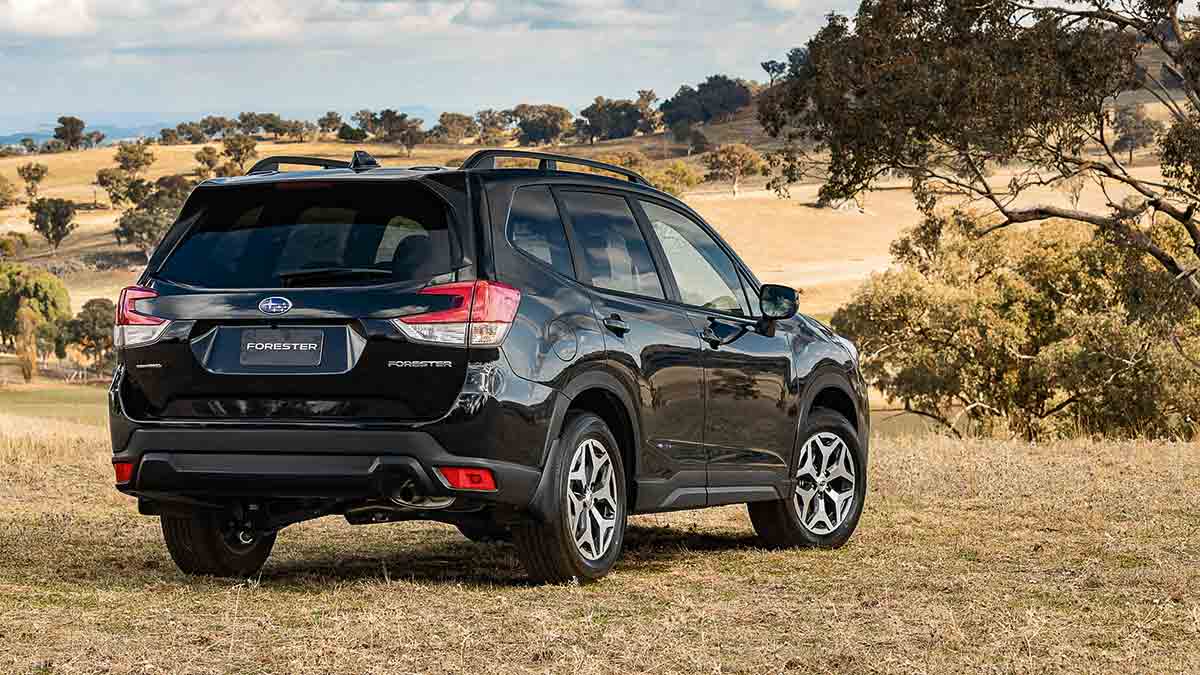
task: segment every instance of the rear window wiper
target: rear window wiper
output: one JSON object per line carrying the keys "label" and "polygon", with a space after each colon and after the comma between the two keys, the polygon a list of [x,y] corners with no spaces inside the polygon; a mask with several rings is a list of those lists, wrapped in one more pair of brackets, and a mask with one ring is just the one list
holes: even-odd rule
{"label": "rear window wiper", "polygon": [[373,268],[325,267],[281,271],[276,276],[287,286],[292,286],[295,282],[311,281],[322,279],[340,279],[360,277],[392,277],[394,273],[390,270],[384,270]]}

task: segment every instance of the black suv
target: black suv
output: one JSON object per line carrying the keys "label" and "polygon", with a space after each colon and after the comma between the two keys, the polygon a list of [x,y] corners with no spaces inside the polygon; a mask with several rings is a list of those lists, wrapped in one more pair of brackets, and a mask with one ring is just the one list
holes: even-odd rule
{"label": "black suv", "polygon": [[512,540],[530,576],[542,581],[591,580],[608,573],[621,553],[628,515],[744,503],[764,545],[840,547],[858,524],[865,496],[869,424],[867,398],[854,347],[815,320],[798,314],[795,290],[762,283],[695,212],[626,169],[583,159],[532,152],[486,150],[458,167],[383,168],[361,151],[349,162],[290,156],[264,159],[245,177],[209,179],[194,190],[139,281],[120,296],[115,337],[120,356],[109,398],[117,490],[137,497],[140,513],[159,516],[170,556],[187,573],[244,576],[263,566],[280,528],[336,513],[355,525],[426,518],[453,524],[470,540]]}

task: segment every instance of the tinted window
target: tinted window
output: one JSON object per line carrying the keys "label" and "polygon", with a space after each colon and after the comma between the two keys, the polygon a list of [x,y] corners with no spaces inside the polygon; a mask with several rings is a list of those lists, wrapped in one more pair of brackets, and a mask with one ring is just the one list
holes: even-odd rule
{"label": "tinted window", "polygon": [[661,299],[665,296],[647,245],[626,200],[616,195],[582,192],[566,192],[562,194],[564,206],[568,214],[591,277],[591,283],[597,287]]}
{"label": "tinted window", "polygon": [[549,265],[560,273],[574,278],[574,268],[563,225],[552,194],[546,186],[519,189],[514,195],[508,222],[508,238],[517,248]]}
{"label": "tinted window", "polygon": [[267,288],[335,286],[430,281],[453,270],[450,219],[446,204],[420,185],[409,183],[292,182],[268,185],[205,189],[196,193],[197,204],[188,206],[199,216],[158,274],[168,280],[208,288]]}
{"label": "tinted window", "polygon": [[662,246],[684,303],[690,305],[745,316],[750,316],[750,308],[735,266],[731,258],[701,226],[689,218],[673,210],[648,202],[640,202]]}

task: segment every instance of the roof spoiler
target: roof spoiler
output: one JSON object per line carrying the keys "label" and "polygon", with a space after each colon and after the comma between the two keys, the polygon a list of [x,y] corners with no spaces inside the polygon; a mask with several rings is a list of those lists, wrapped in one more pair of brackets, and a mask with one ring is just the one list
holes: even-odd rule
{"label": "roof spoiler", "polygon": [[499,158],[509,158],[532,159],[539,161],[538,171],[557,171],[559,163],[590,167],[618,174],[637,184],[649,186],[650,184],[643,176],[629,169],[608,163],[566,155],[554,154],[530,151],[498,149],[479,150],[469,157],[460,167],[465,170],[474,169],[496,169],[495,160]]}
{"label": "roof spoiler", "polygon": [[324,158],[304,156],[274,156],[261,160],[252,166],[248,174],[268,173],[279,171],[279,166],[285,164],[289,165],[312,166],[324,169],[350,169],[356,171],[362,171],[381,167],[379,162],[367,152],[362,150],[355,150],[351,162]]}

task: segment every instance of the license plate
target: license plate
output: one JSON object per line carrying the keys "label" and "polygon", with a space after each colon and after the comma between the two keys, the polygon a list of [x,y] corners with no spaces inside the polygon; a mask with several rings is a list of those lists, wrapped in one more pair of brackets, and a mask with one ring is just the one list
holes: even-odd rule
{"label": "license plate", "polygon": [[240,362],[244,366],[311,367],[320,365],[322,357],[324,332],[319,329],[243,329],[241,335]]}

